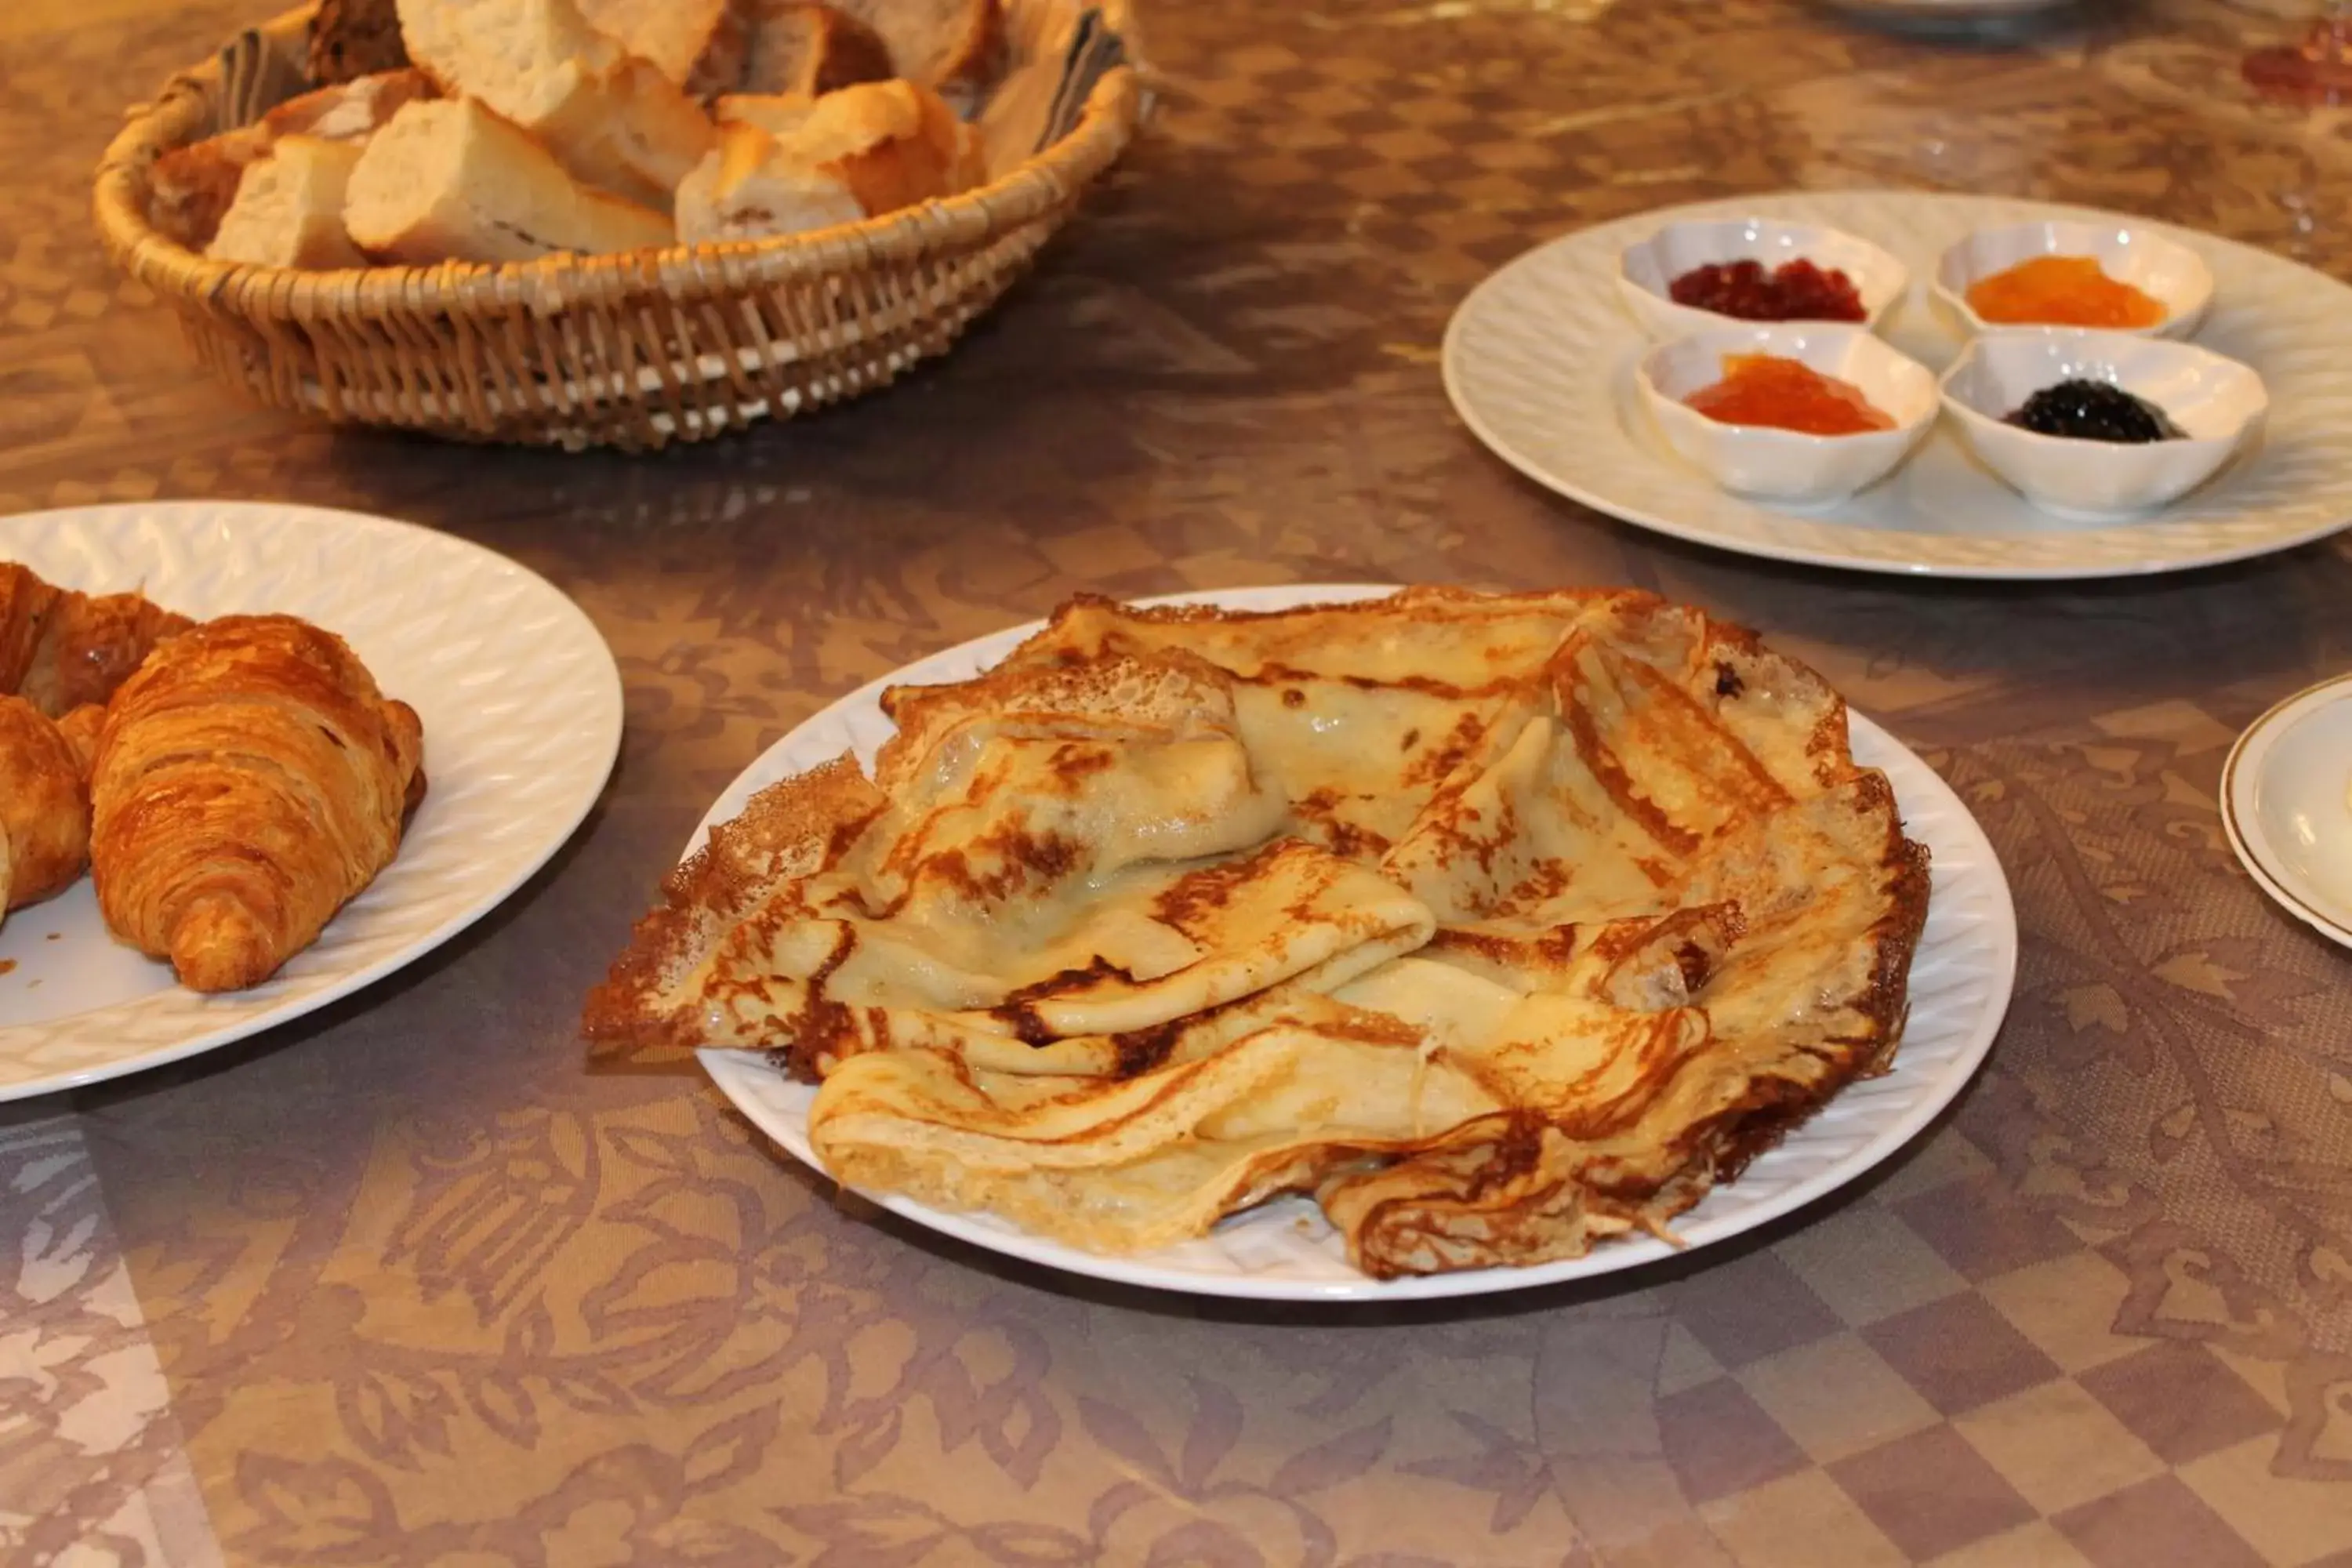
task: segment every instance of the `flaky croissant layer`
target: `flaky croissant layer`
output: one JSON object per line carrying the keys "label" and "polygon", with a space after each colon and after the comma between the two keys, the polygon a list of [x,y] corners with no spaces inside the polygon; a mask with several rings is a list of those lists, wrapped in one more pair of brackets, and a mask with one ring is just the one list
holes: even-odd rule
{"label": "flaky croissant layer", "polygon": [[399,847],[404,809],[421,779],[422,728],[413,709],[383,697],[367,668],[340,637],[290,616],[226,616],[165,641],[114,696],[93,757],[91,865],[100,910],[116,936],[154,957],[169,959],[183,984],[204,992],[242,989],[267,980],[393,858]]}
{"label": "flaky croissant layer", "polygon": [[0,696],[0,911],[20,908],[55,895],[80,876],[89,840],[89,809],[80,763],[67,734],[29,702],[16,696]]}

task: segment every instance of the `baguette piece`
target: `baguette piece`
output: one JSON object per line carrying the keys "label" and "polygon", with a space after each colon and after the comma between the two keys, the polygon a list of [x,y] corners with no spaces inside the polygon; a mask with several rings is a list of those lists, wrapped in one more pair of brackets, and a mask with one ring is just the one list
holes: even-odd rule
{"label": "baguette piece", "polygon": [[397,0],[402,26],[411,55],[448,96],[471,96],[538,138],[580,180],[646,205],[667,208],[675,187],[716,142],[716,129],[699,104],[652,63],[631,55],[588,22],[575,0]]}
{"label": "baguette piece", "polygon": [[863,82],[886,80],[898,74],[887,45],[871,27],[831,5],[798,0],[743,0],[747,45],[743,68],[735,90],[740,94],[818,96]]}
{"label": "baguette piece", "polygon": [[579,0],[580,9],[590,25],[615,40],[630,54],[654,64],[666,78],[698,99],[734,88],[742,74],[747,40],[736,0]]}
{"label": "baguette piece", "polygon": [[328,268],[367,266],[367,260],[346,236],[342,216],[346,185],[362,153],[360,144],[299,135],[281,138],[267,158],[246,167],[236,195],[205,254],[214,259],[282,267]]}
{"label": "baguette piece", "polygon": [[941,95],[961,118],[971,118],[1003,70],[1006,50],[1001,0],[836,0],[851,18],[870,27],[886,44],[898,74]]}
{"label": "baguette piece", "polygon": [[838,174],[791,158],[777,137],[754,123],[723,123],[719,146],[679,185],[676,208],[680,240],[689,244],[740,240],[808,232],[859,221],[868,216]]}
{"label": "baguette piece", "polygon": [[852,87],[817,100],[797,124],[780,135],[740,121],[725,125],[720,147],[681,184],[677,203],[680,237],[690,243],[790,235],[858,221],[971,188],[984,180],[978,137],[938,96],[902,79]]}
{"label": "baguette piece", "polygon": [[712,108],[713,117],[719,123],[723,142],[729,128],[739,124],[755,127],[779,141],[796,133],[814,110],[817,99],[805,94],[730,94],[715,99]]}
{"label": "baguette piece", "polygon": [[330,141],[362,141],[410,101],[436,97],[435,84],[425,72],[404,67],[301,95],[271,109],[259,122],[272,140],[299,134]]}
{"label": "baguette piece", "polygon": [[405,68],[373,75],[306,93],[276,107],[256,123],[162,153],[150,173],[150,220],[195,251],[207,248],[236,196],[246,170],[267,157],[278,139],[293,134],[334,141],[362,141],[405,103],[435,93],[431,80],[421,72]]}
{"label": "baguette piece", "polygon": [[480,103],[461,98],[410,104],[371,141],[353,171],[346,194],[344,225],[353,243],[369,257],[383,261],[424,265],[448,259],[481,262],[525,261],[564,251],[596,254],[671,244],[676,235],[666,215],[580,184],[540,142]]}

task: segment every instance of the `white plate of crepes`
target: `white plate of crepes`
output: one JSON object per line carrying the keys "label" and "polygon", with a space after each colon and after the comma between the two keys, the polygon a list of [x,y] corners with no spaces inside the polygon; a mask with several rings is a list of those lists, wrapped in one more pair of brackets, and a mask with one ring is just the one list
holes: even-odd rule
{"label": "white plate of crepes", "polygon": [[0,519],[0,1101],[79,1086],[184,1058],[310,1012],[425,953],[494,907],[560,847],[595,801],[618,750],[622,700],[611,653],[578,606],[534,573],[469,542],[386,519],[296,506],[209,502],[94,507]]}
{"label": "white plate of crepes", "polygon": [[1988,1050],[2011,993],[2017,934],[2006,879],[1969,811],[1927,765],[1750,633],[1637,592],[1485,595],[1450,589],[1319,586],[1234,591],[1131,607],[1097,599],[919,662],[843,700],[771,749],[719,800],[585,1016],[592,1039],[646,1051],[694,1047],[731,1101],[793,1154],[919,1223],[996,1251],[1108,1280],[1210,1294],[1309,1300],[1486,1293],[1601,1273],[1738,1234],[1831,1191],[1891,1155],[1957,1096]]}

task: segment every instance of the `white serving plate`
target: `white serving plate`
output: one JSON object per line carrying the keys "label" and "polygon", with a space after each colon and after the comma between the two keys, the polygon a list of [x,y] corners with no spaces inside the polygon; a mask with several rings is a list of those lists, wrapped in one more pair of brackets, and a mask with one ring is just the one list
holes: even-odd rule
{"label": "white serving plate", "polygon": [[[1889,773],[1910,833],[1933,851],[1933,889],[1926,931],[1911,969],[1911,1017],[1892,1072],[1850,1088],[1746,1171],[1680,1218],[1673,1228],[1689,1247],[1719,1242],[1797,1209],[1863,1174],[1898,1151],[1960,1093],[1989,1050],[2010,1001],[2017,958],[2017,926],[2008,884],[1990,844],[1963,804],[1932,770],[1867,719],[1851,719],[1856,758]],[[1206,1237],[1139,1256],[1098,1256],[1035,1236],[991,1215],[945,1212],[897,1195],[873,1194],[874,1202],[919,1224],[992,1251],[1108,1281],[1206,1295],[1297,1300],[1386,1300],[1489,1294],[1603,1274],[1677,1255],[1677,1247],[1652,1237],[1612,1243],[1581,1258],[1536,1267],[1372,1281],[1348,1264],[1340,1239],[1308,1200],[1282,1199],[1234,1217]],[[719,795],[686,847],[690,855],[715,824],[733,818],[758,789],[853,750],[867,768],[893,731],[877,700],[887,685],[967,680],[1000,659],[1044,624],[1034,622],[969,642],[907,666],[835,702],[772,746]],[[814,1087],[793,1080],[756,1052],[706,1050],[699,1057],[721,1092],[757,1126],[802,1162],[823,1172],[805,1134]],[[1180,595],[1159,601],[1266,610],[1384,595],[1392,586],[1356,584],[1268,587]]]}
{"label": "white serving plate", "polygon": [[112,941],[86,879],[58,899],[11,913],[0,932],[0,1101],[82,1086],[192,1056],[311,1012],[406,964],[464,930],[506,898],[569,837],[600,794],[618,751],[623,709],[617,668],[604,642],[577,605],[530,570],[471,542],[388,519],[308,507],[247,502],[185,502],[82,508],[0,518],[0,557],[26,563],[55,584],[98,593],[139,589],[164,605],[200,619],[236,612],[285,612],[307,618],[349,640],[387,693],[411,703],[423,720],[428,786],[396,860],[270,982],[248,991],[208,997],[180,988],[167,967]]}
{"label": "white serving plate", "polygon": [[2336,942],[2352,948],[2352,673],[2316,684],[2273,707],[2242,734],[2225,763],[2220,795],[2223,823],[2231,847],[2253,879],[2289,911]]}
{"label": "white serving plate", "polygon": [[1633,371],[1648,343],[1617,297],[1615,274],[1625,246],[1671,222],[1760,214],[1846,230],[1886,247],[1912,271],[1911,294],[1880,322],[1880,336],[1937,373],[1961,352],[1961,334],[1935,305],[1926,280],[1944,249],[1972,230],[2055,219],[2117,219],[2112,215],[2002,198],[1889,192],[1790,192],[1645,213],[1567,236],[1515,259],[1478,286],[1455,312],[1444,341],[1444,369],[1448,394],[1471,431],[1512,466],[1553,490],[1644,529],[1746,554],[1863,571],[1972,578],[2087,578],[2182,570],[2269,553],[2329,535],[2352,522],[2352,289],[2304,267],[2230,241],[2130,220],[2196,250],[2215,276],[2215,298],[2196,341],[2255,370],[2268,385],[2272,406],[2262,437],[2200,489],[2162,512],[2125,521],[2061,518],[2036,507],[1981,466],[1952,429],[1939,426],[1892,476],[1835,509],[1799,512],[1729,495],[1672,455],[1641,405]]}

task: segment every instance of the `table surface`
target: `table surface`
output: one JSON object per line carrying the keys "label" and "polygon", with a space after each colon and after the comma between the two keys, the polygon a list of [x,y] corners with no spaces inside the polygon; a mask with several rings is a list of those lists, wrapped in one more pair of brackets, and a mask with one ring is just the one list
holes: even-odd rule
{"label": "table surface", "polygon": [[[1538,493],[1476,447],[1446,410],[1434,351],[1450,308],[1483,274],[1542,237],[1667,202],[1797,185],[1908,185],[2063,198],[2153,213],[2342,270],[2352,264],[2352,148],[2342,120],[2252,103],[2233,61],[2297,8],[2147,0],[1987,43],[1906,37],[1792,0],[1336,0],[1295,10],[1217,0],[1149,14],[1163,97],[1155,126],[1029,282],[943,366],[824,418],[650,458],[477,450],[326,430],[242,405],[195,376],[166,313],[110,271],[89,234],[86,187],[112,112],[271,7],[247,0],[14,0],[0,11],[0,509],[229,495],[326,503],[415,519],[512,553],[575,595],[616,650],[629,736],[605,801],[551,868],[467,938],[325,1015],[176,1068],[0,1113],[0,1561],[32,1563],[1079,1564],[2294,1563],[2352,1557],[2352,961],[2280,914],[2233,865],[2213,805],[2227,745],[2271,701],[2352,663],[2352,547],[2342,542],[2191,577],[2062,588],[1893,583],[1764,564],[1654,540]],[[1768,630],[1927,756],[1977,809],[2014,882],[2025,944],[2014,1005],[1990,1066],[1956,1111],[1873,1183],[1746,1244],[1584,1288],[1372,1316],[1226,1307],[1081,1287],[840,1208],[690,1074],[594,1072],[574,1034],[577,1007],[710,796],[768,742],[838,694],[915,656],[1044,612],[1068,594],[1356,579],[1642,585]]]}

